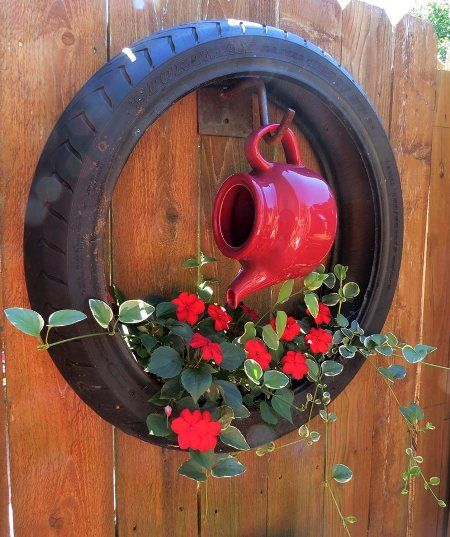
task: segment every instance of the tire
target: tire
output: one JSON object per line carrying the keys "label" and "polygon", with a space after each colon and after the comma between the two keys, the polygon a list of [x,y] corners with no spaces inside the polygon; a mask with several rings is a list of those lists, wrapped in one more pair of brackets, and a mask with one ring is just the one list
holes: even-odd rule
{"label": "tire", "polygon": [[[359,321],[366,331],[379,332],[389,310],[397,281],[402,247],[402,196],[395,159],[380,121],[361,89],[333,59],[304,39],[275,28],[244,22],[232,24],[224,20],[192,23],[169,29],[147,37],[130,47],[135,60],[122,52],[100,69],[77,94],[57,123],[44,149],[36,170],[27,205],[24,241],[27,286],[32,308],[47,315],[56,309],[71,308],[87,311],[88,299],[94,297],[107,300],[103,256],[103,244],[108,210],[117,179],[128,157],[146,129],[174,102],[201,86],[243,76],[260,76],[265,79],[269,96],[274,102],[297,109],[296,120],[319,156],[326,177],[336,193],[340,220],[332,261],[350,265],[349,276],[360,284],[361,295],[347,314]],[[175,447],[165,439],[149,437],[145,423],[146,416],[156,409],[147,401],[159,387],[138,365],[120,338],[116,336],[83,340],[51,349],[51,356],[61,373],[78,395],[104,419],[129,434],[160,445]],[[242,429],[253,447],[269,440],[255,412],[242,423]],[[356,374],[363,359],[348,360],[343,374],[327,384],[334,398]],[[274,433],[279,436],[302,424],[305,417],[300,414],[294,424],[281,423]],[[58,337],[86,334],[87,325],[81,329],[76,325],[59,331]],[[296,388],[296,405],[305,401],[306,386]]]}

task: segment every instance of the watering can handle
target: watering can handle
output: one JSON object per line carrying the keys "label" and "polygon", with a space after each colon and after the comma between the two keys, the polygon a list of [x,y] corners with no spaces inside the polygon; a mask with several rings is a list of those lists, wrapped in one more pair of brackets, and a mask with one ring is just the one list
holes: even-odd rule
{"label": "watering can handle", "polygon": [[[249,163],[255,171],[263,172],[271,168],[273,164],[265,160],[259,152],[259,143],[264,136],[277,130],[280,124],[275,123],[260,127],[248,136],[245,142],[244,148],[247,159]],[[303,165],[297,143],[296,137],[291,129],[286,129],[286,130],[281,141],[285,154],[287,164],[299,165]]]}

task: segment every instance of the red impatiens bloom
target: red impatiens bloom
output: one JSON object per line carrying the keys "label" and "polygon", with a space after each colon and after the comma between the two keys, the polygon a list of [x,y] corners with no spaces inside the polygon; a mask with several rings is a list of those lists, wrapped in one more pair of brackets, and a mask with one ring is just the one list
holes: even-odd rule
{"label": "red impatiens bloom", "polygon": [[305,337],[305,341],[309,346],[313,353],[326,353],[329,349],[330,345],[332,341],[332,337],[330,333],[320,328],[311,328],[309,332]]}
{"label": "red impatiens bloom", "polygon": [[177,316],[178,320],[187,322],[190,324],[195,324],[197,321],[200,314],[204,312],[205,307],[205,303],[194,293],[183,292],[177,297],[171,301],[177,305]]}
{"label": "red impatiens bloom", "polygon": [[[289,341],[293,341],[296,336],[300,334],[300,326],[296,320],[292,317],[288,317],[286,327],[281,337],[282,340]],[[276,320],[272,319],[270,322],[272,328],[276,329]]]}
{"label": "red impatiens bloom", "polygon": [[[323,324],[327,324],[329,323],[331,319],[331,315],[329,307],[321,302],[319,302],[319,310],[318,315],[314,318],[317,325]],[[312,315],[311,314],[308,308],[305,312],[309,315]]]}
{"label": "red impatiens bloom", "polygon": [[282,367],[282,371],[287,374],[290,374],[294,379],[299,380],[303,378],[308,372],[308,367],[306,363],[306,357],[300,352],[296,352],[291,350],[287,352],[285,356],[281,360]]}
{"label": "red impatiens bloom", "polygon": [[222,362],[223,356],[222,350],[219,343],[214,342],[208,338],[204,336],[199,333],[195,333],[189,345],[193,348],[197,348],[201,349],[202,358],[207,361],[212,360],[218,365]]}
{"label": "red impatiens bloom", "polygon": [[263,370],[269,369],[269,365],[272,359],[271,354],[267,350],[266,345],[261,341],[257,339],[252,339],[247,341],[245,345],[245,349],[247,352],[247,358],[252,359],[259,363],[259,364]]}
{"label": "red impatiens bloom", "polygon": [[223,307],[216,305],[212,304],[208,306],[207,314],[214,320],[214,327],[216,331],[226,330],[230,328],[230,324],[232,320],[232,318],[226,311]]}
{"label": "red impatiens bloom", "polygon": [[203,452],[214,449],[217,443],[217,437],[221,431],[221,423],[211,420],[211,415],[209,411],[205,411],[185,409],[181,411],[180,416],[174,419],[171,424],[171,428],[178,436],[178,444],[181,449],[186,449],[190,448]]}
{"label": "red impatiens bloom", "polygon": [[241,302],[239,305],[239,306],[245,314],[246,313],[250,320],[254,321],[258,320],[260,316],[259,315],[254,309],[248,306]]}

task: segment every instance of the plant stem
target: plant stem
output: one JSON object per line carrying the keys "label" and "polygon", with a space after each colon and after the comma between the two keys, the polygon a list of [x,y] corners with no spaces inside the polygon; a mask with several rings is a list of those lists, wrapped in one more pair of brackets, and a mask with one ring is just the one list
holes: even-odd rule
{"label": "plant stem", "polygon": [[46,350],[49,348],[68,342],[86,338],[97,336],[106,335],[110,335],[108,336],[114,335],[113,333],[105,332],[99,332],[101,333],[96,333],[79,336],[59,341],[54,343],[46,344],[42,347],[42,350]]}
{"label": "plant stem", "polygon": [[[325,451],[324,474],[324,486],[329,492],[338,514],[340,518],[344,528],[348,536],[351,537],[345,518],[342,513],[336,498],[334,494],[330,483],[328,479],[329,466],[328,445],[328,429],[329,423],[328,418],[325,421]],[[326,406],[324,405],[325,412],[327,412]]]}
{"label": "plant stem", "polygon": [[309,430],[309,428],[310,422],[312,418],[312,414],[316,398],[318,389],[318,384],[320,379],[319,378],[317,383],[316,381],[312,402],[311,400],[311,406],[308,419],[307,426]]}
{"label": "plant stem", "polygon": [[437,368],[445,370],[450,371],[450,367],[448,367],[436,364],[426,362],[422,361],[423,362],[419,362],[423,365],[427,365],[428,366]]}

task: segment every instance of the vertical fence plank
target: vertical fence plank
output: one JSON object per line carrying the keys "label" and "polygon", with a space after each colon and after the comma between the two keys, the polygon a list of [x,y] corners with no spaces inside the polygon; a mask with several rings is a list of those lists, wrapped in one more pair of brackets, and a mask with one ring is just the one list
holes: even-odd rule
{"label": "vertical fence plank", "polygon": [[[322,445],[309,448],[301,443],[274,452],[269,458],[268,506],[267,535],[281,537],[290,537],[295,535],[310,536],[320,536],[324,532],[323,466],[324,460]],[[337,1],[331,0],[322,1],[314,0],[307,0],[301,3],[301,9],[295,0],[279,0],[279,26],[284,30],[291,31],[315,43],[339,61],[341,50],[342,11]],[[298,433],[294,432],[282,439],[279,443],[285,443],[298,439]],[[313,429],[321,426],[317,419],[312,422]]]}
{"label": "vertical fence plank", "polygon": [[[61,536],[83,535],[113,537],[114,531],[112,476],[112,428],[102,421],[77,397],[57,371],[47,354],[36,351],[35,341],[13,329],[8,322],[4,333],[7,370],[7,387],[14,533],[18,537],[57,534]],[[8,141],[1,146],[1,190],[4,200],[2,237],[4,306],[29,306],[24,278],[22,248],[24,211],[29,187],[38,158],[53,125],[74,94],[86,80],[105,61],[105,5],[103,0],[54,2],[42,0],[31,3],[26,1],[2,2],[2,55],[0,108],[2,112],[3,130],[8,133]]]}
{"label": "vertical fence plank", "polygon": [[[8,515],[9,501],[9,497],[7,471],[7,447],[6,424],[6,395],[2,385],[0,388],[0,535],[9,536],[9,519]],[[3,375],[0,375],[0,378],[3,382]],[[1,296],[0,298],[0,307],[1,305]]]}
{"label": "vertical fence plank", "polygon": [[[415,342],[420,338],[422,325],[422,291],[427,208],[430,174],[431,135],[435,95],[436,61],[436,37],[432,25],[406,15],[396,26],[393,71],[393,79],[390,138],[397,159],[402,185],[405,218],[403,252],[399,281],[391,310],[384,330],[396,333],[401,341]],[[374,428],[372,458],[372,476],[370,486],[369,534],[374,536],[383,535],[407,535],[409,497],[400,494],[402,483],[401,474],[407,463],[404,451],[408,441],[405,425],[394,401],[386,396],[379,397],[387,392],[382,380],[377,378],[374,401]],[[415,399],[417,376],[413,366],[408,368],[408,375],[397,387],[398,397],[402,403],[408,404]]]}
{"label": "vertical fence plank", "polygon": [[[330,428],[331,456],[330,464],[341,463],[348,465],[353,471],[353,480],[344,485],[335,485],[334,489],[345,515],[351,514],[357,517],[358,523],[350,528],[353,537],[366,535],[368,523],[370,491],[366,484],[370,481],[372,452],[371,447],[373,420],[372,410],[363,403],[374,398],[374,369],[366,363],[356,377],[329,407],[338,417],[337,422]],[[391,78],[391,69],[393,50],[393,27],[382,9],[357,0],[353,0],[343,11],[342,32],[342,64],[362,87],[375,107],[387,130],[389,130]],[[330,502],[325,501],[325,533],[328,537],[344,535],[345,533],[335,508]]]}
{"label": "vertical fence plank", "polygon": [[[450,200],[450,125],[445,126],[446,117],[450,116],[450,71],[441,71],[438,76],[437,111],[434,122],[432,145],[430,193],[428,215],[428,229],[424,299],[424,314],[423,341],[437,347],[437,352],[430,357],[430,362],[450,367],[450,340],[448,332],[448,321],[450,317],[450,297],[447,287],[446,269],[450,264],[450,210],[448,201]],[[435,425],[436,429],[419,438],[419,453],[424,457],[423,470],[427,477],[437,475],[441,476],[441,485],[434,490],[448,505],[450,440],[450,374],[440,369],[422,366],[420,397],[427,419]],[[446,535],[448,510],[438,509],[432,496],[419,488],[412,506],[412,536],[419,537],[426,535],[438,537]]]}
{"label": "vertical fence plank", "polygon": [[[155,122],[139,143],[122,172],[113,199],[112,219],[114,280],[130,296],[144,296],[148,294],[167,294],[192,287],[192,274],[182,268],[182,260],[197,253],[198,167],[197,107],[194,93],[176,104]],[[192,537],[197,535],[197,509],[195,484],[177,475],[176,470],[187,455],[147,444],[115,430],[117,511],[119,536]],[[110,4],[111,42],[111,55],[116,54],[125,46],[160,29],[199,19],[199,3],[195,0],[170,2],[161,4],[112,0]]]}

